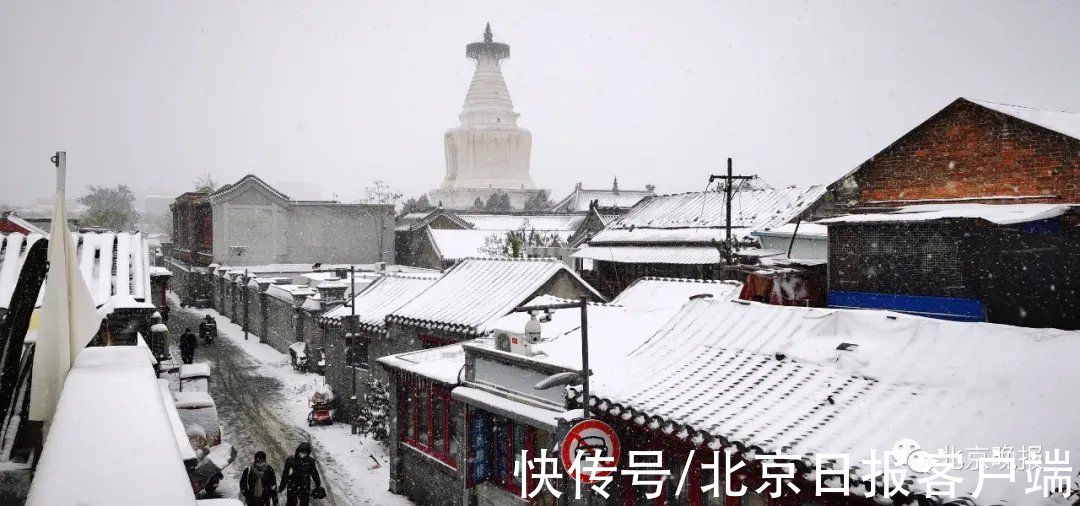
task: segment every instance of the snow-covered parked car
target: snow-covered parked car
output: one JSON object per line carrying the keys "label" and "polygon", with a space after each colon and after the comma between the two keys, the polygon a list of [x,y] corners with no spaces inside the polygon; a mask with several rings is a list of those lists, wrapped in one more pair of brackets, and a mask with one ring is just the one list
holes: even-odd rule
{"label": "snow-covered parked car", "polygon": [[193,489],[196,493],[203,490],[213,493],[223,477],[221,471],[235,459],[236,451],[231,445],[222,442],[222,427],[215,403],[210,394],[204,391],[186,391],[172,393],[178,416],[182,423],[187,440],[195,452],[198,458],[193,466],[187,466]]}
{"label": "snow-covered parked car", "polygon": [[209,392],[209,387],[211,370],[209,362],[199,362],[197,363],[180,365],[179,369],[180,391],[186,391]]}

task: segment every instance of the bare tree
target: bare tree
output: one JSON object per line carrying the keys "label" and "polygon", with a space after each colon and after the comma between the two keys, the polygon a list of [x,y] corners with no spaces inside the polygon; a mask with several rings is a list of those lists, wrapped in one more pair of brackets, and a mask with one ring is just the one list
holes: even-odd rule
{"label": "bare tree", "polygon": [[212,193],[217,187],[217,185],[211,173],[202,173],[194,182],[196,192]]}
{"label": "bare tree", "polygon": [[360,202],[371,204],[395,204],[402,197],[402,193],[391,188],[387,183],[382,180],[376,180],[364,189],[364,196]]}

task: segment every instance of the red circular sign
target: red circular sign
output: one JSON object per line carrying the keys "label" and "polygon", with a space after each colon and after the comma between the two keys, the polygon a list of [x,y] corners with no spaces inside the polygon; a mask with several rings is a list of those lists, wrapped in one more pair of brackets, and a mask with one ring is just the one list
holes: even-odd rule
{"label": "red circular sign", "polygon": [[[590,419],[579,422],[568,431],[562,442],[560,450],[560,459],[563,467],[572,478],[584,483],[593,483],[604,477],[613,474],[620,457],[619,439],[613,428],[602,421]],[[605,469],[590,473],[582,473],[580,469],[575,469],[573,473],[570,472],[579,451],[584,452],[578,464],[579,468],[591,466],[604,467]],[[586,455],[594,455],[598,450],[600,457],[611,458],[600,463],[594,463],[586,459]]]}

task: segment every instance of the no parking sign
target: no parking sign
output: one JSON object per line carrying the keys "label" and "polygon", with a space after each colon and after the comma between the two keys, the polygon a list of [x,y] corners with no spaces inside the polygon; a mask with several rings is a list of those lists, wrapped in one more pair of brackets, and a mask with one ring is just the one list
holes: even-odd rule
{"label": "no parking sign", "polygon": [[[583,483],[593,483],[604,477],[613,474],[613,469],[617,466],[620,454],[619,440],[613,428],[602,421],[592,419],[579,422],[568,431],[561,444],[560,453],[561,464],[571,477]],[[570,473],[579,451],[583,453],[578,467],[587,467],[586,456],[592,456],[598,453],[600,458],[607,458],[611,460],[603,460],[602,466],[609,469],[600,470],[590,473],[582,473],[579,468]]]}

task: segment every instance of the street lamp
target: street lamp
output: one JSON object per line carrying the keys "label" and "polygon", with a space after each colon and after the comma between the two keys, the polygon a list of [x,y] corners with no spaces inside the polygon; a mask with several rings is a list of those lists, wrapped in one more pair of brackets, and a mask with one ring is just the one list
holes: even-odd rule
{"label": "street lamp", "polygon": [[[588,322],[587,313],[588,301],[587,297],[581,297],[578,301],[569,303],[532,306],[523,306],[513,309],[510,313],[532,313],[538,311],[548,312],[559,309],[580,308],[581,349],[582,357],[582,368],[580,372],[565,372],[552,375],[537,383],[534,388],[542,390],[557,386],[581,384],[582,388],[582,406],[584,419],[589,419],[589,401],[590,397],[589,380],[588,339]],[[540,323],[533,314],[525,328],[526,337],[531,337],[530,333],[535,333],[538,339],[540,332]]]}

